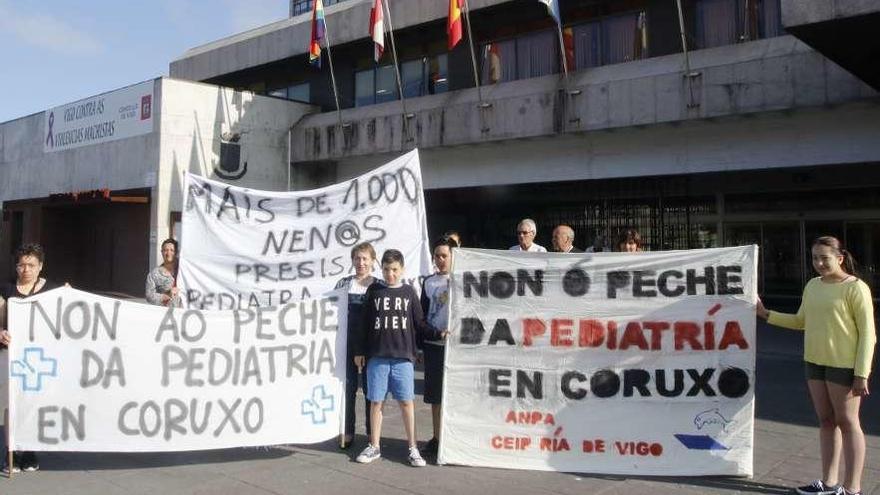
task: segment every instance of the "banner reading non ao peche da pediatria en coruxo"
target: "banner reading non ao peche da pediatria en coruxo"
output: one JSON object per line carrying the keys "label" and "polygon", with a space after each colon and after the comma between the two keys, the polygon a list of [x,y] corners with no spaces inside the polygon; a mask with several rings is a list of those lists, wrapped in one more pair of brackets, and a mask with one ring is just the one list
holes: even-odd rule
{"label": "banner reading non ao peche da pediatria en coruxo", "polygon": [[752,474],[755,361],[756,246],[644,253],[549,254],[457,249],[453,256],[450,335],[447,345],[439,459],[440,463],[523,469],[639,475],[748,475]]}
{"label": "banner reading non ao peche da pediatria en coruxo", "polygon": [[431,270],[424,201],[418,151],[414,150],[372,171],[351,180],[311,191],[287,192],[259,191],[237,187],[188,174],[186,178],[179,277],[178,281],[185,307],[220,309],[277,305],[319,295],[333,288],[338,279],[352,273],[350,249],[358,243],[371,242],[380,258],[385,248],[399,249],[405,257],[406,281],[413,283]]}
{"label": "banner reading non ao peche da pediatria en coruxo", "polygon": [[344,413],[344,389],[346,366],[336,357],[346,355],[346,329],[347,297],[342,291],[277,307],[219,311],[165,308],[104,297],[66,287],[9,302],[10,327],[13,337],[9,350],[11,445],[14,450],[146,452],[151,451],[179,451],[299,443],[313,443],[331,439],[341,432]]}

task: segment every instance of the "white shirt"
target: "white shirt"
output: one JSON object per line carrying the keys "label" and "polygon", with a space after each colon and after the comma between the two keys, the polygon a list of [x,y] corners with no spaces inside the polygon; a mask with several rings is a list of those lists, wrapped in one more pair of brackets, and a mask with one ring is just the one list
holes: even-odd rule
{"label": "white shirt", "polygon": [[[530,247],[525,251],[529,252],[542,252],[546,253],[547,249],[533,242]],[[517,245],[511,246],[508,250],[515,251],[524,251],[521,247],[518,243]]]}

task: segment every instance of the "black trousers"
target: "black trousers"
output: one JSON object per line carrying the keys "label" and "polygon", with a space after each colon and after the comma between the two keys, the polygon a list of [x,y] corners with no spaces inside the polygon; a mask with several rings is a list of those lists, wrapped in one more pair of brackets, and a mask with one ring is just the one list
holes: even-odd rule
{"label": "black trousers", "polygon": [[369,436],[371,431],[370,424],[370,401],[366,399],[368,385],[367,381],[366,366],[363,369],[363,373],[359,373],[357,367],[353,361],[353,356],[348,356],[347,372],[346,379],[346,401],[345,424],[345,434],[353,436],[355,431],[356,415],[356,403],[357,393],[359,386],[362,388],[365,402],[365,423],[367,436]]}

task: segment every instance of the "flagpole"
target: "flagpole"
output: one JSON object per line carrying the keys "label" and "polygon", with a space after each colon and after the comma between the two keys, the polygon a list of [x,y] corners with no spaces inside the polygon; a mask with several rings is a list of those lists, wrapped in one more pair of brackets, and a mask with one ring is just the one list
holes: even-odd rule
{"label": "flagpole", "polygon": [[464,0],[465,11],[464,11],[468,34],[469,47],[470,49],[475,86],[477,90],[480,107],[483,107],[483,101],[480,81],[479,78],[474,46],[472,29],[471,27],[469,7],[469,0]]}
{"label": "flagpole", "polygon": [[326,45],[333,92],[337,111],[338,121],[341,130],[343,122],[339,100],[337,86],[332,58],[331,43],[329,37],[329,29],[327,20],[325,15],[324,22],[324,36],[326,40]]}
{"label": "flagpole", "polygon": [[566,53],[565,49],[563,36],[562,32],[561,19],[556,23],[557,25],[558,39],[560,48],[561,58],[566,83],[568,83],[569,75],[566,58]]}
{"label": "flagpole", "polygon": [[402,106],[403,114],[403,123],[405,134],[408,127],[408,113],[406,109],[405,98],[402,87],[401,77],[399,68],[392,23],[390,12],[390,8],[388,6],[387,0],[382,0],[383,7],[388,19],[388,25],[391,43],[392,54],[395,70],[395,74]]}
{"label": "flagpole", "polygon": [[694,93],[692,79],[699,74],[692,72],[690,64],[687,43],[684,20],[682,5],[680,0],[676,0],[677,11],[680,28],[680,34],[685,66],[685,77],[687,81],[688,88],[690,99],[689,98],[688,108],[693,108],[700,105],[696,104]]}

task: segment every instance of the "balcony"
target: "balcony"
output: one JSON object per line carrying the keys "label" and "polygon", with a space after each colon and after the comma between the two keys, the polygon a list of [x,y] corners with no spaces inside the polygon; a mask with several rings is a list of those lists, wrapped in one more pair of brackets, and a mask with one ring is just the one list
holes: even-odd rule
{"label": "balcony", "polygon": [[833,2],[821,1],[782,0],[781,8],[783,25],[787,31],[858,77],[879,91],[880,89],[880,41],[875,33],[880,26],[880,2],[865,0],[837,0]]}
{"label": "balcony", "polygon": [[599,67],[572,73],[568,81],[557,75],[500,83],[482,87],[482,103],[475,88],[407,99],[405,117],[401,101],[395,101],[357,108],[306,116],[292,129],[293,162],[308,162],[401,151],[417,147],[424,148],[470,144],[667,123],[843,103],[878,96],[873,89],[790,35],[691,52],[691,74],[685,74],[683,57],[679,54]]}

